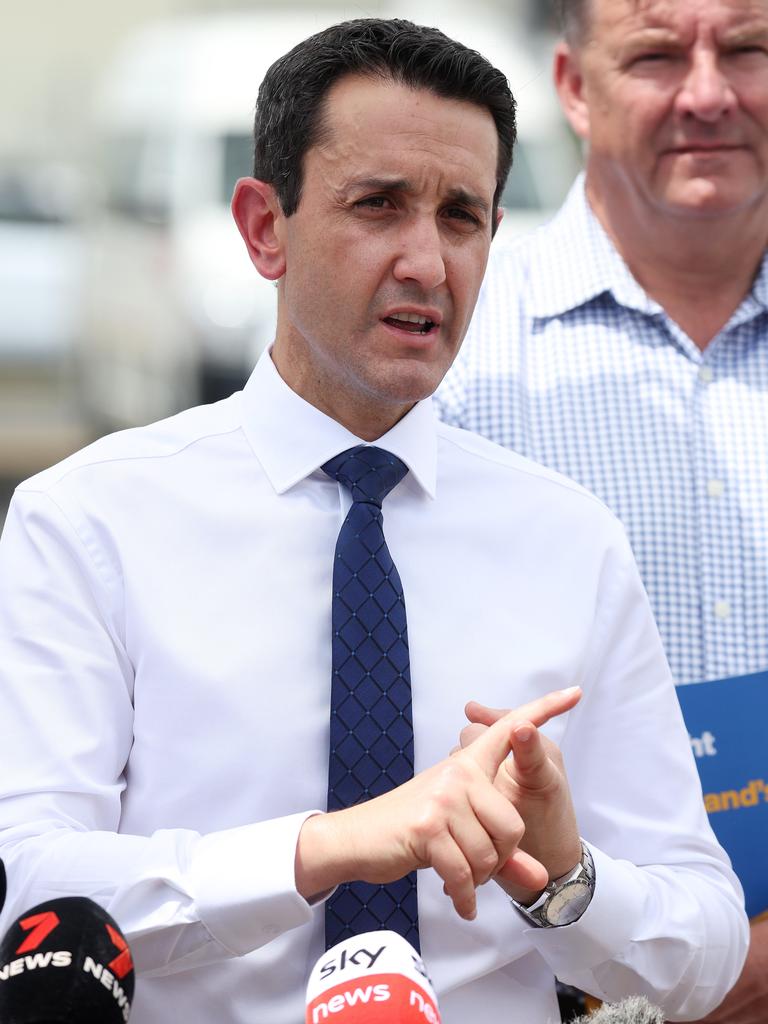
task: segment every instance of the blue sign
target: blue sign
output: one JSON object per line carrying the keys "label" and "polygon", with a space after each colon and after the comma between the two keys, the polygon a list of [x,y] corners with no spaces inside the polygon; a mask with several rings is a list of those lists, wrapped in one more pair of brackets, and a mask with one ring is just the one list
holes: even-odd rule
{"label": "blue sign", "polygon": [[677,691],[701,779],[705,804],[713,830],[731,858],[734,869],[744,887],[747,913],[752,917],[768,910],[768,671],[755,674],[677,687]]}

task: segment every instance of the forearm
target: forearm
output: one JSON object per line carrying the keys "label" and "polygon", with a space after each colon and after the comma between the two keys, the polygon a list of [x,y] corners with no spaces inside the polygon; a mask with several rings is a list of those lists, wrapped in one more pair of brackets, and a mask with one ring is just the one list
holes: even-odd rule
{"label": "forearm", "polygon": [[0,851],[11,882],[2,919],[3,932],[13,919],[54,894],[91,896],[115,917],[128,939],[139,973],[162,975],[227,959],[249,952],[311,919],[311,906],[296,892],[292,857],[306,813],[201,836],[192,830],[168,829],[147,837],[51,826],[51,822],[20,826],[4,831]]}
{"label": "forearm", "polygon": [[749,930],[737,894],[716,867],[690,866],[637,867],[625,861],[614,860],[593,846],[597,883],[592,903],[578,922],[560,929],[532,929],[527,935],[558,977],[606,1001],[616,1001],[638,992],[663,1009],[669,1020],[697,1020],[717,1005],[738,977],[746,951]]}
{"label": "forearm", "polygon": [[701,1024],[764,1024],[766,1011],[768,1004],[768,913],[752,921],[750,931],[750,947],[745,965],[737,982],[722,1002]]}

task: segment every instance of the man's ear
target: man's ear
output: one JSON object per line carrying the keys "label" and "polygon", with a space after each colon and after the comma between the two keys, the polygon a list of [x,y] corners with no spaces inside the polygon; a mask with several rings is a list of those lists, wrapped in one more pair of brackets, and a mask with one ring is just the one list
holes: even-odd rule
{"label": "man's ear", "polygon": [[284,216],[273,186],[254,178],[241,178],[236,182],[231,207],[234,219],[247,248],[251,260],[261,276],[269,280],[277,280],[285,273],[286,265],[284,249],[280,228]]}
{"label": "man's ear", "polygon": [[583,140],[588,140],[590,132],[589,110],[584,95],[584,83],[581,64],[581,53],[562,40],[555,48],[553,72],[555,85],[565,115],[575,133]]}

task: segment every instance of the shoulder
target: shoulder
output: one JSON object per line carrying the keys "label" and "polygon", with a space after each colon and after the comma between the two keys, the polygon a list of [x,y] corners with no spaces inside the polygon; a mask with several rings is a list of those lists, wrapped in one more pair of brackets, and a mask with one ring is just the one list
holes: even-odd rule
{"label": "shoulder", "polygon": [[123,474],[132,467],[139,473],[163,472],[169,463],[202,444],[240,431],[240,392],[229,398],[211,405],[192,408],[152,424],[120,431],[103,437],[51,467],[46,469],[21,483],[16,490],[21,493],[49,493],[70,485],[76,488],[78,483],[109,476],[112,468],[119,468]]}
{"label": "shoulder", "polygon": [[485,291],[500,279],[505,279],[509,285],[511,279],[522,284],[530,274],[531,266],[538,261],[542,249],[546,252],[551,232],[550,224],[546,224],[526,235],[496,240],[491,248],[483,289]]}
{"label": "shoulder", "polygon": [[443,480],[462,480],[465,488],[474,488],[478,498],[486,494],[496,503],[511,502],[517,507],[524,505],[532,510],[544,506],[555,509],[565,520],[577,514],[579,518],[594,519],[623,533],[623,529],[614,513],[596,496],[573,480],[532,460],[499,445],[471,431],[441,423],[437,426],[441,454],[439,487]]}
{"label": "shoulder", "polygon": [[466,340],[459,357],[459,361],[482,351],[486,346],[493,350],[500,344],[506,347],[511,336],[528,334],[530,321],[536,315],[536,305],[542,289],[560,288],[560,281],[567,272],[564,266],[564,258],[558,240],[561,233],[553,220],[527,235],[497,240],[492,247],[482,286]]}

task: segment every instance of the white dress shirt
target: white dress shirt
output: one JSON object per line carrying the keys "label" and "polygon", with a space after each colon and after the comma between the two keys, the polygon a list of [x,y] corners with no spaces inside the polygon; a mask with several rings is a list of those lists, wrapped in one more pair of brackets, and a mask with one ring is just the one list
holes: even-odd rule
{"label": "white dress shirt", "polygon": [[[307,813],[325,806],[330,678],[331,577],[334,546],[350,497],[318,467],[360,440],[299,398],[282,382],[266,353],[243,392],[155,425],[106,438],[18,488],[0,545],[0,853],[8,867],[9,893],[0,928],[28,907],[59,894],[89,894],[112,912],[129,939],[139,971],[132,1024],[298,1024],[308,971],[322,951],[323,912],[296,893],[293,868],[296,838]],[[411,471],[384,501],[384,530],[404,585],[409,629],[417,771],[443,758],[456,743],[468,698],[509,707],[576,682],[585,689],[581,704],[546,729],[563,750],[581,831],[593,850],[597,873],[596,895],[580,922],[558,930],[529,929],[493,882],[480,890],[477,920],[460,921],[431,869],[418,873],[422,951],[437,989],[445,1024],[541,1024],[558,1019],[552,974],[610,999],[639,990],[673,1014],[697,1017],[719,1000],[741,969],[747,930],[738,884],[708,827],[689,745],[656,629],[622,529],[610,511],[573,483],[470,434],[437,423],[429,401],[421,403],[377,443],[402,458]]]}

